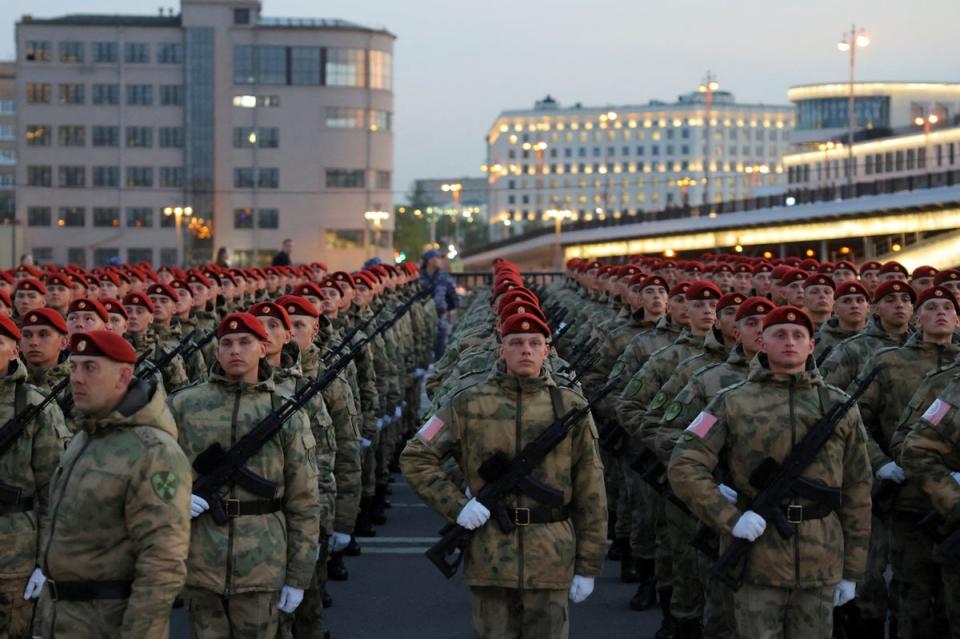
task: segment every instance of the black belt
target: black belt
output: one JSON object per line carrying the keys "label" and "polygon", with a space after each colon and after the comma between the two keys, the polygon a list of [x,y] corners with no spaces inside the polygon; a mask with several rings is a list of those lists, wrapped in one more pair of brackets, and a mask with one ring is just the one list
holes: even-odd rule
{"label": "black belt", "polygon": [[130,597],[132,590],[132,581],[56,581],[49,578],[46,582],[51,598],[55,601],[73,601],[112,600],[125,599]]}
{"label": "black belt", "polygon": [[235,499],[225,499],[224,506],[227,516],[231,518],[241,516],[257,515],[268,514],[282,510],[282,500],[278,499],[266,500],[242,501]]}
{"label": "black belt", "polygon": [[526,526],[532,524],[551,523],[564,521],[570,518],[569,509],[565,506],[561,508],[538,507],[540,508],[507,508],[508,514],[515,525],[520,526]]}
{"label": "black belt", "polygon": [[808,505],[787,505],[781,506],[781,510],[789,523],[793,524],[797,524],[803,521],[815,520],[823,518],[830,514],[834,510],[831,506],[823,504],[816,503]]}
{"label": "black belt", "polygon": [[28,497],[26,498],[21,498],[18,503],[7,504],[5,503],[0,503],[0,515],[24,512],[33,510],[33,497]]}

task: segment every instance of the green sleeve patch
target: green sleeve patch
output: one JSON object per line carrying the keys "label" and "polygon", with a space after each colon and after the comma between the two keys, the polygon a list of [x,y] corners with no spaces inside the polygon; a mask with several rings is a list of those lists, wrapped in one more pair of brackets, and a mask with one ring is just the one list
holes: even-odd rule
{"label": "green sleeve patch", "polygon": [[647,410],[657,410],[661,408],[667,401],[667,397],[664,392],[660,391],[656,395]]}
{"label": "green sleeve patch", "polygon": [[631,397],[636,394],[639,390],[642,384],[642,379],[636,376],[634,376],[630,381],[626,388],[624,389],[623,394],[624,397]]}
{"label": "green sleeve patch", "polygon": [[156,495],[163,500],[168,501],[174,498],[177,493],[177,478],[175,474],[169,471],[161,471],[154,474],[151,478],[151,484]]}
{"label": "green sleeve patch", "polygon": [[609,375],[610,378],[614,378],[619,377],[623,370],[625,366],[624,362],[620,361],[617,361],[614,366]]}
{"label": "green sleeve patch", "polygon": [[665,413],[664,417],[664,421],[669,422],[674,420],[678,416],[679,416],[683,409],[683,405],[679,402],[675,401],[670,404]]}

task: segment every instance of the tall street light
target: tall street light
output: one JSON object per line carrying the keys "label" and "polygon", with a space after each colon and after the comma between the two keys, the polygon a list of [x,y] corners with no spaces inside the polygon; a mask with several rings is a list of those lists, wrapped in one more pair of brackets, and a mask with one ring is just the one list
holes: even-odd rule
{"label": "tall street light", "polygon": [[193,213],[192,207],[188,206],[178,206],[174,207],[164,207],[163,214],[168,217],[175,216],[175,224],[177,240],[177,262],[178,266],[184,266],[184,252],[182,228],[182,216],[190,217]]}
{"label": "tall street light", "polygon": [[[461,248],[460,243],[460,228],[461,200],[462,184],[458,183],[446,183],[441,185],[441,191],[450,194],[455,204],[455,242],[458,252]],[[431,231],[431,241],[435,243],[435,231]]]}
{"label": "tall street light", "polygon": [[914,124],[919,127],[922,127],[925,135],[924,156],[924,168],[927,169],[931,164],[930,150],[929,143],[929,138],[931,127],[939,123],[939,116],[935,113],[929,113],[923,117],[916,117],[914,120]]}
{"label": "tall street light", "polygon": [[373,210],[364,212],[364,218],[368,223],[372,223],[375,231],[374,248],[373,250],[374,256],[380,247],[382,224],[385,221],[390,218],[389,212],[378,210]]}
{"label": "tall street light", "polygon": [[843,39],[836,45],[841,52],[849,52],[849,84],[848,107],[848,153],[846,170],[848,184],[852,189],[854,181],[854,158],[853,154],[854,134],[856,125],[854,84],[855,80],[856,51],[859,48],[864,48],[870,44],[869,36],[864,29],[857,30],[856,26],[852,24],[850,32],[843,34]]}
{"label": "tall street light", "polygon": [[568,219],[572,219],[573,215],[573,211],[566,209],[561,210],[555,209],[550,209],[544,212],[544,219],[553,219],[555,223],[555,243],[554,252],[556,268],[559,272],[563,270],[563,259],[561,243],[562,227],[563,220]]}
{"label": "tall street light", "polygon": [[703,170],[704,174],[702,200],[705,207],[709,207],[709,174],[711,159],[711,110],[713,102],[713,93],[719,90],[720,84],[709,70],[704,80],[698,87],[698,91],[705,94],[704,141],[704,157],[705,155]]}

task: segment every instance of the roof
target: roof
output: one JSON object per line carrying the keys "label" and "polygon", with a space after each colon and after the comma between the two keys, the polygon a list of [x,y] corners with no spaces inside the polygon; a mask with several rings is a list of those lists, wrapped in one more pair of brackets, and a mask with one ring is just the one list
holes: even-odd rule
{"label": "roof", "polygon": [[21,18],[21,24],[61,25],[78,26],[124,26],[147,27],[181,27],[181,19],[179,15],[171,16],[127,15],[117,14],[70,14],[52,18],[36,18],[26,15]]}
{"label": "roof", "polygon": [[[584,106],[577,104],[567,107],[559,107],[548,109],[510,109],[499,112],[498,118],[513,117],[538,117],[547,118],[556,116],[587,115],[612,111],[622,114],[633,112],[688,111],[704,111],[704,105],[690,102],[672,102],[652,101],[648,104],[634,105]],[[794,113],[795,105],[752,103],[714,103],[711,107],[711,111],[720,113],[729,111],[748,110],[766,110],[772,112]]]}
{"label": "roof", "polygon": [[265,28],[293,28],[310,29],[310,28],[347,30],[380,33],[394,37],[385,27],[373,27],[337,18],[309,18],[277,16],[260,16],[257,21],[257,26]]}

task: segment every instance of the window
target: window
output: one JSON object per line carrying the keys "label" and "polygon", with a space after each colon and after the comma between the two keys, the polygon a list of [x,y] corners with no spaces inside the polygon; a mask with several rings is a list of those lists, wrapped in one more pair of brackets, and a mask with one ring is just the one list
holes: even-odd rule
{"label": "window", "polygon": [[115,207],[95,207],[93,210],[93,223],[94,227],[118,227],[120,224],[119,209]]}
{"label": "window", "polygon": [[85,207],[60,207],[58,217],[58,225],[62,227],[81,227],[85,226]]}
{"label": "window", "polygon": [[238,25],[245,25],[250,24],[250,8],[235,8],[233,11],[233,24]]}
{"label": "window", "polygon": [[257,82],[254,53],[255,49],[252,45],[234,45],[234,84],[253,84]]}
{"label": "window", "polygon": [[113,126],[94,126],[92,130],[92,145],[95,147],[115,147],[119,146],[119,127]]}
{"label": "window", "polygon": [[[377,110],[370,110],[370,131],[388,131],[392,130],[392,114],[389,112]],[[552,149],[553,157],[555,157],[556,149]]]}
{"label": "window", "polygon": [[332,169],[326,169],[326,188],[363,188],[365,184],[364,170]]}
{"label": "window", "polygon": [[66,125],[58,127],[58,144],[61,146],[85,146],[85,126]]}
{"label": "window", "polygon": [[98,188],[115,188],[119,186],[119,167],[115,166],[93,166],[93,187]]}
{"label": "window", "polygon": [[77,265],[83,268],[86,267],[86,248],[82,247],[69,247],[67,253],[67,263]]}
{"label": "window", "polygon": [[254,169],[250,168],[234,168],[234,188],[252,188],[254,184]]}
{"label": "window", "polygon": [[83,188],[85,185],[85,166],[82,165],[78,166],[58,166],[58,186],[62,188]]}
{"label": "window", "polygon": [[126,127],[126,147],[152,148],[152,135],[153,131],[151,127]]}
{"label": "window", "polygon": [[93,42],[93,59],[94,63],[115,63],[117,60],[117,44],[113,42]]}
{"label": "window", "polygon": [[330,249],[344,249],[359,248],[363,246],[365,231],[362,229],[340,229],[332,230],[325,230],[326,245]]}
{"label": "window", "polygon": [[92,87],[92,103],[95,105],[119,105],[119,84],[94,84]]}
{"label": "window", "polygon": [[81,42],[75,42],[63,41],[59,43],[59,58],[61,63],[80,63],[84,62],[84,44]]}
{"label": "window", "polygon": [[9,173],[0,175],[0,188],[14,188],[16,185],[15,173],[14,175]]}
{"label": "window", "polygon": [[27,145],[34,146],[47,146],[50,144],[51,134],[51,127],[48,125],[28,125],[26,129],[26,137]]}
{"label": "window", "polygon": [[263,127],[258,129],[245,127],[234,127],[234,147],[239,148],[259,146],[261,148],[278,148],[278,128],[274,127]]}
{"label": "window", "polygon": [[379,189],[388,190],[391,188],[391,173],[388,171],[375,171],[375,188]]}
{"label": "window", "polygon": [[157,46],[157,64],[181,64],[183,61],[183,49],[181,43],[162,43]]}
{"label": "window", "polygon": [[153,257],[153,248],[129,248],[127,251],[127,262],[131,264],[136,264],[142,262],[152,263]]}
{"label": "window", "polygon": [[257,211],[257,226],[262,229],[276,229],[279,227],[278,218],[278,209],[272,208],[264,208]]}
{"label": "window", "polygon": [[129,207],[125,209],[126,217],[126,226],[129,228],[150,228],[153,224],[153,210],[149,207]]}
{"label": "window", "polygon": [[124,61],[129,64],[145,64],[149,63],[149,45],[145,43],[125,43],[124,48]]}
{"label": "window", "polygon": [[317,47],[290,47],[290,85],[309,85],[316,86],[321,84],[321,49]]}
{"label": "window", "polygon": [[242,95],[237,95],[233,97],[233,106],[240,108],[273,107],[278,107],[280,104],[279,96],[264,96]]}
{"label": "window", "polygon": [[51,46],[49,41],[42,41],[26,40],[25,57],[26,61],[41,62],[50,62]]}
{"label": "window", "polygon": [[249,208],[240,208],[234,210],[234,229],[254,229],[254,222],[253,209]]}
{"label": "window", "polygon": [[149,106],[153,104],[153,89],[152,85],[147,85],[135,84],[133,85],[127,85],[127,104],[134,106]]}
{"label": "window", "polygon": [[160,85],[160,105],[165,106],[179,106],[184,104],[184,89],[183,85]]}
{"label": "window", "polygon": [[257,186],[260,188],[279,188],[279,169],[275,168],[261,168],[257,170],[258,175]]}
{"label": "window", "polygon": [[94,267],[104,267],[111,263],[111,261],[118,261],[120,257],[119,249],[115,248],[97,248],[93,250],[93,255]]}
{"label": "window", "polygon": [[363,128],[365,125],[364,110],[355,108],[345,107],[326,107],[325,126],[329,128]]}
{"label": "window", "polygon": [[28,226],[35,227],[50,227],[52,222],[51,208],[44,206],[32,206],[27,208],[27,220]]}
{"label": "window", "polygon": [[279,170],[276,168],[234,168],[234,188],[252,188],[256,185],[259,188],[279,188]]}
{"label": "window", "polygon": [[16,104],[15,100],[9,99],[0,99],[0,114],[9,115],[14,115],[16,112]]}
{"label": "window", "polygon": [[287,84],[287,48],[278,46],[259,46],[254,49],[257,75],[257,82],[265,84]]}
{"label": "window", "polygon": [[47,187],[52,186],[52,167],[48,166],[27,166],[27,180],[28,186]]}
{"label": "window", "polygon": [[364,86],[364,75],[365,51],[361,49],[335,48],[326,48],[325,84],[329,86]]}
{"label": "window", "polygon": [[370,88],[375,89],[392,90],[392,54],[387,52],[375,50],[371,50],[369,53]]}
{"label": "window", "polygon": [[52,90],[52,85],[48,83],[27,82],[26,87],[26,94],[27,102],[33,104],[48,104],[51,102]]}
{"label": "window", "polygon": [[184,145],[184,132],[182,127],[160,127],[158,131],[159,145],[162,148],[182,148]]}
{"label": "window", "polygon": [[182,188],[184,181],[184,173],[182,167],[160,167],[159,178],[160,176],[160,187],[169,187]]}
{"label": "window", "polygon": [[132,166],[126,168],[126,187],[139,187],[144,188],[153,186],[153,167],[142,167]]}
{"label": "window", "polygon": [[175,248],[160,248],[160,261],[161,265],[173,266],[178,264],[178,250]]}

